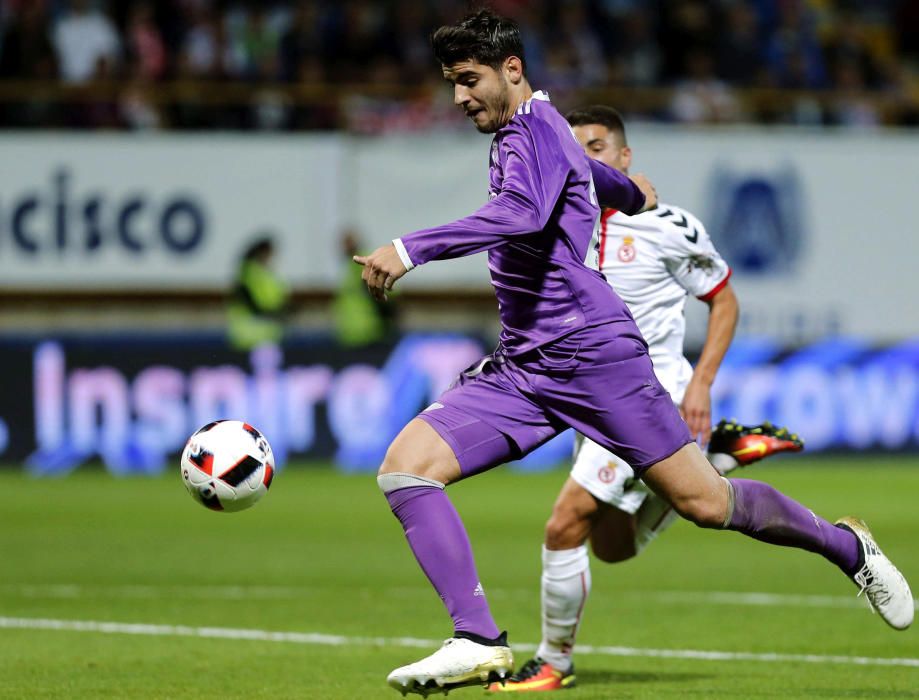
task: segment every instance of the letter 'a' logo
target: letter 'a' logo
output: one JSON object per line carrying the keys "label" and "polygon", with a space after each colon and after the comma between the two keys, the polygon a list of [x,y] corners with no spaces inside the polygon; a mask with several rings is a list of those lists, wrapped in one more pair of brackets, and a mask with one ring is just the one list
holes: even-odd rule
{"label": "letter 'a' logo", "polygon": [[708,220],[709,232],[715,246],[735,270],[751,274],[766,275],[783,274],[791,271],[800,255],[804,230],[803,187],[796,169],[789,164],[773,172],[742,173],[724,165],[716,167],[710,179],[708,196],[712,209]]}

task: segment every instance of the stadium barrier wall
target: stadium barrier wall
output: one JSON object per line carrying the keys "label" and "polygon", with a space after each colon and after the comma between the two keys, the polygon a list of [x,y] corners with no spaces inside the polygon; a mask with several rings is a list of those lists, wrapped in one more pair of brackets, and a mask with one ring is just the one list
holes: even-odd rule
{"label": "stadium barrier wall", "polygon": [[[335,135],[262,136],[252,135],[37,135],[0,133],[4,167],[0,169],[0,293],[5,289],[226,289],[243,247],[262,231],[272,231],[280,241],[280,272],[298,289],[335,287],[344,265],[338,240],[344,226],[355,226],[369,248],[410,231],[460,217],[484,203],[489,138],[451,133],[369,139]],[[633,170],[651,175],[663,200],[686,208],[700,217],[732,266],[743,307],[742,333],[773,336],[789,346],[840,333],[890,343],[908,339],[919,329],[919,305],[910,302],[919,290],[914,268],[919,256],[919,237],[910,234],[915,218],[913,174],[919,172],[919,155],[914,135],[893,131],[858,133],[841,130],[702,129],[638,126],[628,133],[634,152]],[[403,288],[488,288],[487,269],[480,255],[422,267],[404,279]],[[692,343],[699,340],[698,308],[690,308]]]}
{"label": "stadium barrier wall", "polygon": [[[475,363],[485,350],[481,339],[458,335],[409,335],[397,343],[347,350],[324,338],[299,338],[280,348],[264,347],[247,355],[230,351],[219,336],[64,336],[56,338],[6,338],[0,346],[4,390],[0,394],[0,465],[21,464],[36,475],[62,475],[91,460],[101,459],[113,474],[154,474],[178,464],[176,457],[190,434],[202,425],[220,417],[245,420],[257,426],[270,440],[280,466],[294,459],[332,459],[345,471],[375,471],[388,444],[404,424],[439,395],[461,370]],[[768,419],[802,433],[810,453],[831,450],[919,451],[919,339],[881,348],[850,338],[835,338],[787,353],[771,340],[740,340],[730,351],[713,390],[714,417],[734,417],[753,424]],[[570,430],[517,465],[524,470],[540,469],[568,459],[572,438]]]}

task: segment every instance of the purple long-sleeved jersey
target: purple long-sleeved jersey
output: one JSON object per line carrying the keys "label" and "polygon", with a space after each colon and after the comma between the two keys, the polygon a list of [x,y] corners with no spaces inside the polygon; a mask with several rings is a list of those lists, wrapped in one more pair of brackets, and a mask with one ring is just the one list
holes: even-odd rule
{"label": "purple long-sleeved jersey", "polygon": [[540,91],[520,106],[511,121],[496,133],[491,146],[489,202],[471,215],[446,225],[410,233],[394,242],[408,268],[434,260],[457,258],[486,250],[503,329],[499,340],[510,356],[526,352],[581,328],[630,319],[629,311],[598,270],[597,250],[600,204],[631,214],[638,212],[644,204],[644,195],[627,177],[613,169],[587,158],[567,122]]}

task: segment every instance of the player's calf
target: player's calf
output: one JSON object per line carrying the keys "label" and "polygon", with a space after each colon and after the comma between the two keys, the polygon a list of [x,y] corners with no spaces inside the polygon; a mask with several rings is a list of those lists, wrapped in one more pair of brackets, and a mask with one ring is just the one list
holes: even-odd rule
{"label": "player's calf", "polygon": [[553,511],[546,525],[545,536],[545,545],[547,549],[555,551],[573,549],[583,545],[590,533],[599,505],[596,499],[585,489],[569,477],[564,485],[553,507]]}
{"label": "player's calf", "polygon": [[616,563],[628,560],[633,557],[639,552],[637,516],[614,507],[605,504],[600,507],[594,520],[590,535],[591,548],[595,556],[600,560],[606,563]]}

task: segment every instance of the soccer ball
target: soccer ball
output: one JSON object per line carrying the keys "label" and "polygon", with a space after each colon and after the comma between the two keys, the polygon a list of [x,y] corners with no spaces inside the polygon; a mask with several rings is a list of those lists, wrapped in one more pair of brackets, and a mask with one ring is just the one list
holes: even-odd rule
{"label": "soccer ball", "polygon": [[180,467],[184,485],[194,499],[211,510],[234,512],[246,509],[252,506],[264,496],[271,484],[274,473],[274,458],[270,445],[257,429],[244,422],[232,420],[221,420],[207,424],[190,437],[182,453]]}

